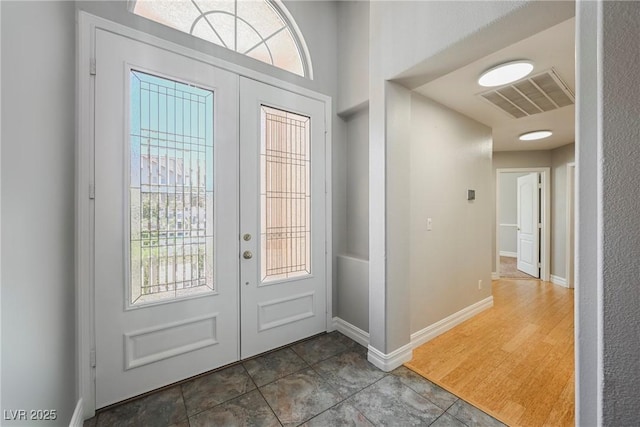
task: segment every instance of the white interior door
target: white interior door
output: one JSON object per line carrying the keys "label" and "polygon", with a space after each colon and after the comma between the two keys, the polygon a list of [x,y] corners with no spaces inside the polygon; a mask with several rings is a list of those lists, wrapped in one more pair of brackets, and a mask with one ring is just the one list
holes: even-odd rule
{"label": "white interior door", "polygon": [[241,200],[241,322],[242,326],[241,357],[246,358],[326,330],[325,155],[325,127],[324,106],[322,102],[248,79],[240,80]]}
{"label": "white interior door", "polygon": [[96,36],[95,117],[95,166],[94,236],[96,383],[96,404],[99,408],[237,360],[239,356],[238,293],[238,219],[237,76],[206,64],[98,29]]}
{"label": "white interior door", "polygon": [[540,272],[538,265],[539,261],[539,230],[538,226],[539,208],[539,188],[538,190],[539,177],[539,173],[532,173],[517,178],[517,217],[518,221],[517,236],[517,269],[537,278],[539,278]]}

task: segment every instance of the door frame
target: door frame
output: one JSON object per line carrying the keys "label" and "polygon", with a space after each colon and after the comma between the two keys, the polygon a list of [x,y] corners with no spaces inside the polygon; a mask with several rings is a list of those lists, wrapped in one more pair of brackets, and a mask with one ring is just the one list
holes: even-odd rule
{"label": "door frame", "polygon": [[326,285],[326,331],[334,330],[332,319],[332,188],[331,162],[332,144],[332,118],[331,97],[209,55],[79,10],[77,24],[76,102],[75,199],[75,305],[77,394],[79,399],[76,410],[86,419],[95,415],[95,336],[94,283],[94,208],[93,199],[95,191],[93,186],[94,138],[94,113],[95,35],[97,30],[103,30],[206,63],[215,67],[323,102],[325,114],[325,213],[326,227],[325,232],[326,250],[325,263]]}
{"label": "door frame", "polygon": [[540,279],[546,281],[550,281],[550,250],[551,244],[550,233],[551,205],[550,167],[538,167],[534,168],[496,168],[496,174],[495,189],[496,193],[495,216],[495,258],[496,272],[492,275],[496,279],[500,279],[500,220],[499,216],[500,196],[500,179],[502,173],[529,173],[536,172],[540,174],[541,178],[541,215],[542,232],[540,238],[541,260]]}
{"label": "door frame", "polygon": [[566,218],[565,222],[566,238],[565,240],[566,244],[565,264],[566,287],[571,288],[575,288],[575,240],[576,232],[575,234],[576,205],[575,201],[576,177],[576,162],[571,162],[567,164],[566,177]]}

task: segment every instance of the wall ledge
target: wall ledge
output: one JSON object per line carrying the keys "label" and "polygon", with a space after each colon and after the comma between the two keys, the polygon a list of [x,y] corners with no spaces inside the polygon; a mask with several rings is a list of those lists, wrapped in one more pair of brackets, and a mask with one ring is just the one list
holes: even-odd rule
{"label": "wall ledge", "polygon": [[365,100],[349,107],[341,108],[340,107],[336,114],[344,120],[348,120],[352,116],[358,113],[368,110],[369,106],[369,99]]}

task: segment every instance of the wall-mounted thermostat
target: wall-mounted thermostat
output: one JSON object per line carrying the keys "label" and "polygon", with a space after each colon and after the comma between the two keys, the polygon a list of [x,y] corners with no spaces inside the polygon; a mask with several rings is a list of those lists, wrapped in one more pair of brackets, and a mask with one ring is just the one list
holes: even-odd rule
{"label": "wall-mounted thermostat", "polygon": [[475,190],[473,190],[470,189],[468,190],[467,199],[468,200],[470,201],[475,200]]}

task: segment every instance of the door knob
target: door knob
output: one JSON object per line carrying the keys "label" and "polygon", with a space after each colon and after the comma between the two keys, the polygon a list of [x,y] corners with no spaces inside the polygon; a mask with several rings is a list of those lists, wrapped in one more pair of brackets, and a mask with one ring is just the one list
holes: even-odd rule
{"label": "door knob", "polygon": [[244,259],[251,259],[253,255],[252,252],[247,250],[248,251],[244,251],[243,256]]}

